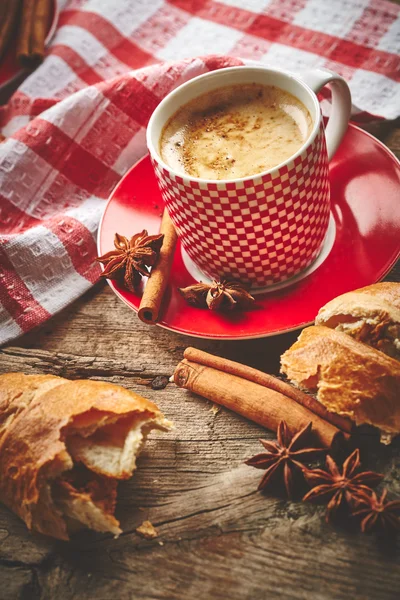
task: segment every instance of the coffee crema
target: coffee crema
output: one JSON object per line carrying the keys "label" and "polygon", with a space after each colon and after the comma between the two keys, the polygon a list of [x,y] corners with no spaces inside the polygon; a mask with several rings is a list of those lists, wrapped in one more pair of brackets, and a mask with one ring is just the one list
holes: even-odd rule
{"label": "coffee crema", "polygon": [[178,173],[200,178],[219,180],[227,180],[251,176],[275,167],[295,154],[309,136],[312,129],[312,119],[307,109],[296,97],[276,87],[257,84],[243,84],[220,88],[200,96],[179,109],[169,120],[163,130],[160,141],[160,153],[163,160]]}

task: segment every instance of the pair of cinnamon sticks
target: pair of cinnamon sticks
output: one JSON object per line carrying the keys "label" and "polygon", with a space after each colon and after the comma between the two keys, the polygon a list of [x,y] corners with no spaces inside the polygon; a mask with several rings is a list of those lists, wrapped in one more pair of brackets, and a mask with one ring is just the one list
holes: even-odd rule
{"label": "pair of cinnamon sticks", "polygon": [[17,60],[22,67],[33,68],[43,60],[45,48],[45,41],[50,17],[52,0],[0,0],[0,59],[3,57],[13,38],[18,35],[17,44]]}
{"label": "pair of cinnamon sticks", "polygon": [[318,442],[325,447],[330,447],[335,438],[340,434],[346,438],[352,429],[352,422],[348,419],[330,412],[314,398],[285,382],[277,378],[242,364],[215,356],[194,348],[187,348],[184,353],[184,358],[177,366],[172,379],[176,385],[189,390],[215,403],[223,406],[275,432],[281,420],[285,420],[289,428],[295,431],[311,423]]}

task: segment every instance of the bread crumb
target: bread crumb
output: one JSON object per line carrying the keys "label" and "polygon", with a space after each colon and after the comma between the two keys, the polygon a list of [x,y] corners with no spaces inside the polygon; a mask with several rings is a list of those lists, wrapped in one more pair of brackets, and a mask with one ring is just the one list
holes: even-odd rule
{"label": "bread crumb", "polygon": [[165,545],[164,544],[164,542],[160,541],[157,543],[161,546]]}
{"label": "bread crumb", "polygon": [[147,539],[152,539],[157,537],[158,536],[158,532],[157,531],[150,521],[144,521],[136,530],[137,533],[141,536]]}
{"label": "bread crumb", "polygon": [[221,408],[219,405],[213,404],[213,405],[210,410],[214,415],[216,415],[220,412]]}

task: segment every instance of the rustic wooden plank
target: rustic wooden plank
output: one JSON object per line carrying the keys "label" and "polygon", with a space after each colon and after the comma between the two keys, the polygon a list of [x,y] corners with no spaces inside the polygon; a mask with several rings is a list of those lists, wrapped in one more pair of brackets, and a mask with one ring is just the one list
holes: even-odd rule
{"label": "rustic wooden plank", "polygon": [[[66,544],[28,533],[23,523],[4,507],[0,507],[0,579],[3,584],[0,597],[5,599],[48,600],[96,599],[100,600],[141,598],[152,599],[219,599],[268,598],[334,600],[397,599],[400,587],[399,546],[381,547],[370,537],[325,525],[322,508],[260,494],[255,491],[261,473],[244,465],[243,460],[260,450],[258,437],[274,437],[256,425],[223,409],[217,414],[211,411],[210,403],[170,384],[163,390],[152,389],[151,382],[158,375],[171,375],[186,346],[194,344],[198,347],[271,372],[278,372],[280,354],[297,338],[295,333],[268,339],[242,342],[220,342],[197,340],[145,325],[101,282],[79,300],[41,327],[0,350],[0,372],[50,373],[75,379],[84,377],[119,383],[155,401],[175,424],[175,430],[167,435],[153,433],[138,463],[139,468],[132,480],[120,484],[117,514],[125,531],[119,539],[87,532]],[[377,450],[372,466],[385,473],[390,490],[400,496],[400,440],[390,447]],[[157,527],[160,536],[150,542],[138,536],[135,529],[147,518]],[[400,131],[388,133],[379,128],[381,138],[389,140],[393,150],[400,150]],[[400,270],[398,266],[389,276],[400,281]]]}
{"label": "rustic wooden plank", "polygon": [[[24,348],[45,350],[58,354],[92,357],[94,361],[102,357],[109,359],[118,359],[119,363],[129,369],[135,369],[145,375],[171,373],[181,358],[185,348],[195,343],[197,347],[220,354],[235,360],[246,358],[255,366],[274,372],[279,371],[279,355],[298,337],[296,333],[275,337],[269,352],[266,352],[266,344],[264,339],[235,342],[227,341],[200,340],[174,333],[158,327],[151,327],[141,322],[135,313],[122,303],[104,282],[100,282],[82,298],[51,319],[40,328],[33,331],[20,338],[12,344]],[[68,373],[68,361],[62,361]]]}

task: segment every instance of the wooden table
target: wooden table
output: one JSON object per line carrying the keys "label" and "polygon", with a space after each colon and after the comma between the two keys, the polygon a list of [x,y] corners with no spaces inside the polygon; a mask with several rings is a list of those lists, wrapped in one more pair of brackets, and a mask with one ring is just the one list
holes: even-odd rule
{"label": "wooden table", "polygon": [[[373,537],[352,533],[326,525],[323,520],[323,508],[263,495],[255,492],[261,473],[244,465],[245,459],[260,451],[259,436],[273,439],[274,435],[224,409],[216,414],[210,403],[170,384],[163,390],[153,390],[155,378],[162,375],[170,376],[188,344],[272,372],[278,372],[280,354],[296,339],[296,333],[268,339],[243,342],[219,342],[195,340],[143,324],[103,283],[99,283],[85,296],[41,327],[0,350],[0,372],[50,373],[73,379],[88,378],[118,383],[155,401],[175,424],[173,433],[152,435],[138,463],[139,467],[132,480],[120,484],[117,515],[125,532],[118,538],[86,532],[67,544],[28,533],[24,524],[6,508],[0,505],[0,599],[5,600],[49,600],[212,599],[235,600],[268,598],[337,600],[396,599],[400,598],[400,563],[397,548],[377,545]],[[400,497],[400,445],[399,440],[383,450],[375,466],[387,474],[388,486]],[[387,143],[394,152],[400,153],[400,128],[387,124],[372,126],[372,131]],[[142,538],[134,531],[146,519],[157,527],[160,536],[150,541]],[[398,267],[387,279],[400,280]]]}

